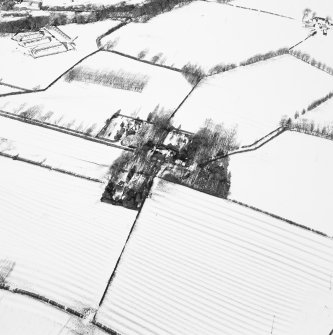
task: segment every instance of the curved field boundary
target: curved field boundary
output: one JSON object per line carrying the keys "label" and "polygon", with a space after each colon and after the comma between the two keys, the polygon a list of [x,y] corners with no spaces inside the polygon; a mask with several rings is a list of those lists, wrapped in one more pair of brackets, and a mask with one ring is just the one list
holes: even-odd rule
{"label": "curved field boundary", "polygon": [[98,48],[100,49],[102,47],[101,43],[101,39],[111,34],[115,31],[126,25],[132,21],[131,19],[128,19],[123,22],[122,22],[114,27],[110,29],[106,32],[98,37],[97,36],[96,43]]}
{"label": "curved field boundary", "polygon": [[[16,294],[29,297],[40,302],[45,303],[62,311],[72,316],[74,316],[81,319],[84,319],[84,314],[71,308],[57,302],[51,299],[49,299],[36,293],[30,291],[17,288],[11,289],[9,285],[4,284],[0,284],[0,290],[11,292],[12,294]],[[92,321],[91,323],[105,332],[112,335],[120,335],[120,334],[98,322]]]}
{"label": "curved field boundary", "polygon": [[247,152],[254,151],[260,148],[264,145],[268,143],[286,131],[286,127],[279,127],[272,132],[267,135],[266,135],[257,141],[250,145],[241,147],[238,149],[231,151],[224,155],[213,158],[201,164],[200,163],[201,167],[203,167],[213,162],[230,156],[233,155]]}
{"label": "curved field boundary", "polygon": [[49,123],[36,120],[22,117],[18,115],[0,110],[0,116],[5,117],[16,120],[21,122],[26,123],[56,131],[87,140],[98,143],[113,147],[124,150],[129,151],[133,151],[132,149],[119,145],[114,144],[110,140],[106,139],[99,138],[85,134],[85,133],[74,130],[71,130],[67,128],[55,125]]}

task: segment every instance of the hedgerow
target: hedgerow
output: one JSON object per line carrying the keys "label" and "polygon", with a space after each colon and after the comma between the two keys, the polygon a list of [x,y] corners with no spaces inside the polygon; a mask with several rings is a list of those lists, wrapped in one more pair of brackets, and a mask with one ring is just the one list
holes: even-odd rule
{"label": "hedgerow", "polygon": [[263,61],[268,59],[286,54],[289,54],[289,49],[287,48],[282,48],[275,51],[271,51],[264,54],[258,54],[252,57],[251,57],[244,61],[240,62],[240,66],[244,66],[256,63],[257,62]]}

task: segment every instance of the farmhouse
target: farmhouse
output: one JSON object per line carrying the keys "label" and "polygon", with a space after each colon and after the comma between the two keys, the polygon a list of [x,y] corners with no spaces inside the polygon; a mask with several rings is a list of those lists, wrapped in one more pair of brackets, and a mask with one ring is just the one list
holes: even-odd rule
{"label": "farmhouse", "polygon": [[311,27],[315,29],[315,31],[320,31],[324,34],[322,35],[327,35],[327,31],[333,26],[333,24],[332,20],[328,17],[325,18],[316,16],[312,18],[305,21],[305,26],[309,28]]}
{"label": "farmhouse", "polygon": [[17,9],[35,10],[39,10],[40,9],[42,4],[42,0],[27,0],[29,1],[22,0],[18,0],[15,5],[14,8]]}

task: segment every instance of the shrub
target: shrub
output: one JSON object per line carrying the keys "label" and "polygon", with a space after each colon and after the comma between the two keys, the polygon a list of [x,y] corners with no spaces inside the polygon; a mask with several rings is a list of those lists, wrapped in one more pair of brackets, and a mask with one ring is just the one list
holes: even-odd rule
{"label": "shrub", "polygon": [[196,85],[203,77],[204,79],[205,74],[203,70],[199,65],[188,63],[182,67],[182,72],[185,77],[192,85]]}
{"label": "shrub", "polygon": [[140,59],[141,59],[145,58],[148,52],[148,49],[143,49],[145,50],[140,51],[137,57]]}
{"label": "shrub", "polygon": [[37,105],[30,107],[22,112],[21,111],[19,115],[25,118],[36,119],[37,117],[37,115],[41,113],[42,107],[38,105]]}
{"label": "shrub", "polygon": [[95,123],[93,124],[87,128],[85,132],[87,136],[88,135],[91,135],[96,128],[97,126],[97,124]]}
{"label": "shrub", "polygon": [[151,62],[153,63],[157,63],[163,55],[162,53],[158,53],[158,54],[152,57]]}
{"label": "shrub", "polygon": [[0,259],[0,286],[5,285],[7,284],[7,280],[13,270],[15,266],[15,262],[5,259]]}
{"label": "shrub", "polygon": [[53,115],[54,113],[51,111],[48,112],[42,116],[40,117],[40,121],[45,122],[49,120]]}

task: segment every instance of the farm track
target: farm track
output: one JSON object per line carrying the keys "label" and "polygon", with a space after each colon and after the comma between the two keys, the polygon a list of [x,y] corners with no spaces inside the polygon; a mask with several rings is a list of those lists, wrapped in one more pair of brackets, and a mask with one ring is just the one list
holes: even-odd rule
{"label": "farm track", "polygon": [[0,116],[3,117],[9,118],[15,120],[25,123],[31,124],[37,126],[56,131],[69,135],[85,139],[94,142],[124,150],[129,151],[133,151],[132,149],[119,145],[114,144],[110,140],[99,138],[85,134],[85,133],[73,130],[63,127],[40,121],[21,117],[15,114],[7,112],[0,110]]}
{"label": "farm track", "polygon": [[[30,291],[17,288],[11,289],[10,286],[6,285],[0,285],[0,290],[2,290],[23,296],[29,297],[42,303],[45,303],[60,310],[65,313],[78,318],[83,319],[84,319],[84,314],[71,308],[57,302],[51,299],[49,299],[45,297]],[[98,322],[92,321],[92,324],[99,328],[105,332],[112,335],[120,335],[120,334]]]}

